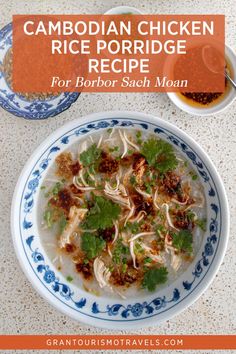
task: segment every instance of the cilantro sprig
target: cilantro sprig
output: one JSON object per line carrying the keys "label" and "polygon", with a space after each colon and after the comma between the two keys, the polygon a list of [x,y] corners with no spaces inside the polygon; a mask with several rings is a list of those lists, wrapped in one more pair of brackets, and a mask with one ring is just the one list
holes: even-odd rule
{"label": "cilantro sprig", "polygon": [[178,232],[180,233],[174,233],[172,236],[172,243],[174,247],[181,251],[185,251],[191,253],[193,250],[192,246],[193,242],[193,237],[192,233],[188,230],[182,230]]}
{"label": "cilantro sprig", "polygon": [[174,170],[177,166],[178,163],[175,155],[173,147],[168,143],[162,140],[160,140],[153,138],[151,138],[144,142],[144,143],[142,147],[141,152],[143,154],[147,161],[149,165],[155,168],[161,173],[165,173],[169,171]]}
{"label": "cilantro sprig", "polygon": [[104,230],[105,229],[113,226],[113,221],[117,220],[118,217],[121,211],[120,206],[105,198],[101,196],[94,196],[94,200],[95,202],[93,206],[88,212],[84,221],[83,226],[84,228],[93,229],[100,229]]}
{"label": "cilantro sprig", "polygon": [[106,242],[100,237],[90,233],[86,232],[81,236],[81,247],[84,252],[85,252],[86,256],[88,259],[92,259],[99,255],[106,245]]}
{"label": "cilantro sprig", "polygon": [[142,284],[143,288],[147,288],[149,291],[153,291],[155,290],[157,285],[165,283],[167,280],[168,272],[166,267],[161,267],[159,268],[152,268],[148,270],[145,272]]}
{"label": "cilantro sprig", "polygon": [[81,162],[84,167],[87,167],[95,163],[100,157],[102,149],[97,148],[96,144],[93,144],[85,151],[80,154],[80,160]]}

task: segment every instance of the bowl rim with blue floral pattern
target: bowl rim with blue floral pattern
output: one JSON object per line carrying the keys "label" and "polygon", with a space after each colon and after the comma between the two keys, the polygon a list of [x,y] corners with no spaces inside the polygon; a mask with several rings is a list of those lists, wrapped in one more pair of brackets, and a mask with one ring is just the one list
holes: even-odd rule
{"label": "bowl rim with blue floral pattern", "polygon": [[[24,272],[38,293],[57,309],[70,317],[86,324],[103,328],[131,330],[147,326],[153,326],[178,314],[198,299],[210,284],[219,268],[226,250],[229,230],[229,210],[225,190],[218,172],[206,153],[191,137],[175,126],[157,117],[142,113],[123,111],[105,112],[92,114],[68,123],[51,134],[33,153],[27,162],[20,176],[16,186],[12,202],[11,217],[11,228],[15,251]],[[41,185],[49,167],[53,164],[58,152],[62,152],[72,144],[95,132],[100,132],[111,127],[121,127],[125,129],[136,128],[153,133],[172,144],[175,148],[181,152],[192,165],[199,177],[204,187],[207,205],[207,227],[201,247],[194,260],[185,272],[172,283],[161,289],[141,297],[125,299],[110,298],[104,295],[99,297],[75,286],[67,280],[54,266],[41,245],[39,228],[37,224],[37,204]]]}
{"label": "bowl rim with blue floral pattern", "polygon": [[[70,107],[78,98],[80,94],[79,92],[64,92],[56,96],[53,96],[44,100],[35,99],[31,100],[27,100],[26,98],[21,95],[14,92],[9,86],[4,76],[4,72],[0,70],[0,106],[7,111],[15,116],[31,120],[40,120],[55,116],[70,108]],[[0,68],[3,64],[4,58],[8,51],[12,47],[13,41],[13,34],[12,22],[3,27],[0,31]]]}

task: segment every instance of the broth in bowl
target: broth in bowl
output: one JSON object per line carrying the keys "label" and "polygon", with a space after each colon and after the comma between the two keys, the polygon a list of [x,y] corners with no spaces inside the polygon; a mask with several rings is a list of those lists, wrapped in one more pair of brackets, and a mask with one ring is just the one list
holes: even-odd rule
{"label": "broth in bowl", "polygon": [[43,246],[54,264],[69,281],[97,295],[106,294],[118,295],[124,298],[142,292],[151,292],[172,282],[185,271],[193,260],[200,247],[206,224],[206,205],[203,187],[199,181],[198,176],[188,163],[186,159],[167,142],[150,133],[134,129],[114,128],[99,134],[93,134],[58,155],[47,175],[41,188],[40,216],[42,240]]}

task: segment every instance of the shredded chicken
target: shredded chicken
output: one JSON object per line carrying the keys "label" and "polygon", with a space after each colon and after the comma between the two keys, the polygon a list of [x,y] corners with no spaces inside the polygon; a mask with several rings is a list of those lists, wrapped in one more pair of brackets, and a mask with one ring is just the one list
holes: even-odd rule
{"label": "shredded chicken", "polygon": [[87,172],[89,176],[91,179],[92,180],[95,182],[96,182],[96,178],[95,177],[89,170],[88,168]]}
{"label": "shredded chicken", "polygon": [[157,203],[157,201],[158,189],[156,188],[153,198],[153,204],[158,211],[160,208]]}
{"label": "shredded chicken", "polygon": [[125,187],[120,183],[117,182],[117,186],[114,188],[113,189],[107,181],[105,184],[105,186],[104,193],[111,199],[121,205],[129,209],[131,208],[131,203],[130,199],[127,194]]}
{"label": "shredded chicken", "polygon": [[150,199],[153,197],[151,195],[142,190],[138,187],[135,188],[137,192],[146,198]]}
{"label": "shredded chicken", "polygon": [[140,158],[135,164],[133,167],[135,176],[136,176],[136,182],[139,184],[137,185],[142,185],[143,183],[143,176],[145,172],[146,168],[146,161],[144,157],[140,157]]}
{"label": "shredded chicken", "polygon": [[128,213],[127,218],[126,216],[124,225],[126,226],[127,223],[131,218],[134,214],[135,212],[135,205],[134,207],[133,202],[130,210]]}
{"label": "shredded chicken", "polygon": [[106,181],[105,184],[105,190],[108,194],[112,194],[116,195],[120,193],[119,188],[120,182],[118,178],[116,180],[116,185],[113,187],[111,186],[109,182]]}
{"label": "shredded chicken", "polygon": [[115,234],[114,238],[112,242],[112,244],[116,242],[117,239],[119,234],[118,223],[119,222],[115,222],[114,224],[115,228]]}
{"label": "shredded chicken", "polygon": [[178,231],[179,231],[179,229],[175,227],[173,223],[172,222],[169,212],[169,205],[167,203],[163,203],[162,206],[163,207],[165,207],[166,215],[166,219],[169,225],[169,226]]}
{"label": "shredded chicken", "polygon": [[145,252],[146,256],[150,257],[153,261],[160,263],[164,263],[164,261],[162,257],[160,255],[156,254],[153,253],[153,249],[150,247],[149,247],[143,243],[141,244],[142,248],[147,252]]}
{"label": "shredded chicken", "polygon": [[136,264],[136,256],[134,252],[134,242],[132,241],[130,241],[129,245],[130,249],[130,253],[133,261],[133,266],[135,269],[139,269],[138,268]]}
{"label": "shredded chicken", "polygon": [[123,144],[124,148],[123,153],[121,157],[122,158],[127,154],[128,148],[127,142],[123,135],[121,131],[119,129],[119,134]]}
{"label": "shredded chicken", "polygon": [[171,250],[171,266],[175,271],[176,272],[177,272],[181,265],[182,261],[180,256],[175,254],[174,250]]}
{"label": "shredded chicken", "polygon": [[103,135],[102,134],[98,142],[97,147],[98,149],[100,147],[103,139]]}
{"label": "shredded chicken", "polygon": [[138,151],[140,151],[140,150],[139,146],[134,143],[130,140],[128,138],[126,134],[126,132],[123,133],[124,137],[124,138],[128,144],[134,148]]}
{"label": "shredded chicken", "polygon": [[188,201],[188,197],[184,202],[181,202],[177,200],[174,198],[172,198],[171,201],[179,205],[183,205],[182,206],[187,204]]}
{"label": "shredded chicken", "polygon": [[63,249],[66,245],[71,243],[71,237],[72,235],[78,227],[80,223],[83,219],[88,210],[89,209],[83,209],[75,207],[77,206],[72,206],[70,209],[68,219],[69,217],[69,219],[65,228],[60,237],[59,243],[59,247]]}
{"label": "shredded chicken", "polygon": [[130,218],[130,222],[135,223],[133,222],[138,222],[138,223],[148,214],[143,210],[141,210],[137,215],[137,216],[131,219]]}
{"label": "shredded chicken", "polygon": [[77,189],[84,191],[88,191],[96,189],[95,187],[87,186],[84,187],[79,184],[78,182],[78,178],[75,176],[74,175],[73,182],[73,183]]}
{"label": "shredded chicken", "polygon": [[108,253],[110,257],[111,259],[112,257],[112,253],[109,245],[107,248]]}
{"label": "shredded chicken", "polygon": [[141,237],[146,236],[151,236],[155,235],[155,232],[143,232],[139,233],[130,238],[129,242],[131,242]]}
{"label": "shredded chicken", "polygon": [[131,168],[129,168],[127,172],[124,174],[123,179],[123,185],[125,186],[129,184],[130,176],[133,171],[133,170],[132,166]]}
{"label": "shredded chicken", "polygon": [[78,155],[79,155],[86,150],[87,150],[87,141],[85,141],[87,140],[83,141],[83,143],[79,146]]}
{"label": "shredded chicken", "polygon": [[109,281],[111,274],[110,270],[106,267],[104,263],[99,256],[94,261],[93,268],[95,277],[98,282],[99,286],[102,288],[107,287],[111,289],[113,288],[109,285]]}
{"label": "shredded chicken", "polygon": [[79,173],[79,178],[80,178],[82,182],[85,187],[88,187],[88,183],[84,180],[83,174],[83,170],[80,170]]}

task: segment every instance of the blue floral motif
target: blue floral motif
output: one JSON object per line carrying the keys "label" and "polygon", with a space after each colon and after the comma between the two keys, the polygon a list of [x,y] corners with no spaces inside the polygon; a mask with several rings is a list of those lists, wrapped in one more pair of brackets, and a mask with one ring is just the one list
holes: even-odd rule
{"label": "blue floral motif", "polygon": [[69,142],[69,138],[70,137],[66,136],[62,138],[61,141],[63,144],[68,144]]}
{"label": "blue floral motif", "polygon": [[136,303],[133,305],[129,305],[125,306],[121,304],[108,305],[106,310],[104,311],[100,310],[98,305],[95,301],[92,305],[92,313],[96,314],[101,313],[106,313],[110,316],[115,316],[120,314],[122,318],[128,318],[131,314],[134,318],[142,316],[143,313],[150,315],[150,314],[154,313],[154,311],[158,312],[161,308],[163,308],[169,303],[176,302],[178,301],[180,297],[180,293],[178,289],[174,289],[173,295],[171,299],[167,301],[165,296],[156,298],[149,303],[145,302],[141,303]]}
{"label": "blue floral motif", "polygon": [[107,308],[107,312],[109,316],[113,316],[118,314],[119,310],[123,307],[121,304],[117,304],[110,306],[108,304]]}
{"label": "blue floral motif", "polygon": [[25,107],[25,109],[32,113],[43,112],[47,112],[52,106],[52,104],[49,104],[45,102],[34,102],[30,105]]}
{"label": "blue floral motif", "polygon": [[98,305],[95,301],[92,305],[92,313],[97,314],[100,312],[98,306]]}
{"label": "blue floral motif", "polygon": [[102,128],[107,128],[111,125],[109,123],[105,121],[102,121],[98,123],[97,126],[99,129]]}
{"label": "blue floral motif", "polygon": [[43,255],[39,252],[38,253],[38,249],[37,249],[32,253],[32,257],[35,263],[37,263],[43,261],[44,261],[44,259]]}
{"label": "blue floral motif", "polygon": [[59,151],[61,149],[57,146],[55,146],[51,148],[49,152],[51,155],[51,153]]}
{"label": "blue floral motif", "polygon": [[165,307],[166,300],[165,297],[161,298],[162,297],[159,297],[153,300],[153,304],[155,305],[155,309],[158,310],[162,308],[163,307]]}
{"label": "blue floral motif", "polygon": [[83,308],[84,307],[86,303],[86,299],[84,298],[83,297],[80,301],[74,302],[75,306],[80,309],[81,308]]}
{"label": "blue floral motif", "polygon": [[[212,201],[210,205],[211,211],[208,224],[208,235],[201,255],[194,266],[191,278],[183,282],[181,288],[175,288],[171,297],[159,296],[148,302],[138,302],[126,305],[119,303],[108,304],[104,309],[100,308],[99,302],[93,302],[90,306],[88,311],[98,318],[102,314],[111,317],[120,316],[121,319],[134,318],[142,318],[161,313],[162,309],[167,308],[178,302],[185,297],[188,292],[197,286],[206,269],[210,267],[213,257],[216,251],[218,241],[220,206],[219,207],[216,191],[213,187],[213,182],[207,170],[195,152],[185,143],[178,138],[159,127],[154,127],[153,131],[157,134],[163,135],[175,145],[192,161],[199,173],[201,179],[206,185],[207,192]],[[50,155],[60,150],[60,145],[69,144],[72,137],[87,134],[88,132],[111,128],[115,126],[127,127],[132,126],[144,129],[152,129],[152,125],[139,121],[136,122],[118,118],[116,119],[107,119],[100,121],[95,121],[76,128],[62,137],[57,145],[51,147],[46,157],[43,156],[29,178],[26,190],[23,196],[24,200],[24,211],[25,213],[22,224],[23,228],[29,232],[33,224],[30,217],[32,209],[34,205],[34,195],[39,187],[39,182],[49,165],[51,159]],[[74,308],[81,309],[88,303],[85,297],[78,300],[74,301],[74,294],[69,285],[65,284],[58,279],[54,271],[49,268],[45,261],[43,254],[37,249],[33,250],[32,246],[35,238],[31,233],[25,241],[31,251],[31,256],[35,264],[35,269],[37,273],[41,275],[42,281],[50,287],[55,295],[62,298],[66,301],[70,301],[74,304]]]}
{"label": "blue floral motif", "polygon": [[214,252],[214,250],[212,244],[209,242],[208,241],[205,245],[205,255],[208,256],[212,256]]}
{"label": "blue floral motif", "polygon": [[47,270],[44,275],[43,279],[44,279],[46,283],[51,283],[55,281],[55,273],[53,271],[49,270]]}
{"label": "blue floral motif", "polygon": [[43,159],[39,166],[41,169],[45,170],[47,168],[49,161],[48,159]]}
{"label": "blue floral motif", "polygon": [[34,239],[34,236],[32,235],[30,236],[26,239],[26,242],[28,246],[31,250],[32,251],[31,245]]}
{"label": "blue floral motif", "polygon": [[56,146],[50,149],[48,155],[47,153],[47,157],[42,159],[42,160],[39,164],[39,168],[33,171],[32,175],[33,177],[28,183],[28,192],[25,194],[24,199],[26,202],[24,203],[24,207],[25,217],[23,223],[23,227],[24,229],[28,229],[32,227],[32,222],[27,221],[27,214],[30,213],[34,205],[34,193],[36,193],[37,188],[38,188],[42,173],[45,171],[48,166],[51,159],[51,154],[56,153],[60,148]]}
{"label": "blue floral motif", "polygon": [[131,313],[132,313],[134,317],[138,317],[141,316],[143,311],[143,306],[139,303],[135,303],[137,304],[133,305],[131,309]]}
{"label": "blue floral motif", "polygon": [[51,285],[52,289],[55,293],[59,293],[64,299],[68,301],[72,301],[74,303],[75,307],[80,309],[84,307],[86,304],[86,299],[82,297],[79,301],[75,301],[73,297],[74,295],[70,288],[67,284],[61,283],[57,277],[56,278],[55,272],[51,270],[49,266],[45,264],[45,260],[42,254],[38,250],[38,249],[33,250],[32,245],[35,238],[34,235],[30,235],[26,240],[26,244],[27,244],[31,252],[31,256],[33,260],[37,265],[36,269],[38,273],[43,275],[42,279],[46,284]]}
{"label": "blue floral motif", "polygon": [[211,187],[208,193],[209,196],[214,197],[215,196],[215,192],[213,188]]}
{"label": "blue floral motif", "polygon": [[[26,230],[31,228],[33,224],[31,223],[33,222],[30,222],[25,219],[23,221],[23,229],[25,229]],[[27,209],[27,213],[29,210],[30,209]]]}
{"label": "blue floral motif", "polygon": [[218,228],[218,224],[217,220],[218,214],[218,208],[215,204],[211,204],[211,208],[215,214],[215,217],[211,219],[210,226],[209,224],[210,237],[207,237],[207,241],[204,247],[204,251],[202,254],[202,258],[198,261],[192,274],[193,274],[194,278],[193,278],[192,282],[184,281],[183,284],[184,289],[188,291],[191,289],[196,279],[200,277],[204,269],[204,267],[208,267],[210,263],[209,258],[209,257],[213,256],[214,252],[214,248],[213,245],[217,242],[217,238],[215,234],[217,232]]}
{"label": "blue floral motif", "polygon": [[32,208],[34,204],[34,200],[32,199],[29,200],[29,198],[26,203],[24,205],[24,209],[25,213],[28,213]]}
{"label": "blue floral motif", "polygon": [[33,191],[38,187],[39,183],[39,182],[38,178],[35,178],[29,182],[28,187],[29,189]]}

